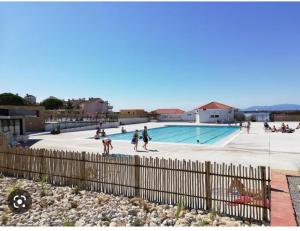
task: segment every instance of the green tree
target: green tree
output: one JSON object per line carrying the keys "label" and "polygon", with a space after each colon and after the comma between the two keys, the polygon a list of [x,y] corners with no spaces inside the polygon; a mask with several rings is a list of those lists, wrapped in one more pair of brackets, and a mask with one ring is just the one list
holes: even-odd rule
{"label": "green tree", "polygon": [[0,105],[24,105],[25,103],[23,98],[17,95],[10,93],[4,93],[0,94]]}
{"label": "green tree", "polygon": [[47,109],[51,109],[50,110],[54,109],[58,109],[62,107],[63,105],[63,101],[59,99],[55,98],[48,98],[44,100],[41,103],[39,103]]}

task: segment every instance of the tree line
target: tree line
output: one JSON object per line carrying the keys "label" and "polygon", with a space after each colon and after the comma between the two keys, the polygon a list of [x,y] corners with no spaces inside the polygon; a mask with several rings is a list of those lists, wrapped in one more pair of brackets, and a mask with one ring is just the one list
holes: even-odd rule
{"label": "tree line", "polygon": [[[27,105],[26,101],[23,98],[16,94],[10,93],[4,93],[0,94],[0,105]],[[38,104],[39,105],[43,106],[47,109],[53,110],[54,109],[58,109],[63,107],[63,100],[56,98],[49,97]]]}

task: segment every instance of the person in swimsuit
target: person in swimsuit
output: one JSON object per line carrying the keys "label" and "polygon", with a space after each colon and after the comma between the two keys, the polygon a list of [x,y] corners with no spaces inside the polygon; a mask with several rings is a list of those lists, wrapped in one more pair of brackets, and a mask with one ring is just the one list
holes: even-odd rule
{"label": "person in swimsuit", "polygon": [[249,120],[247,123],[247,132],[249,135],[250,129],[251,124]]}
{"label": "person in swimsuit", "polygon": [[137,151],[138,143],[139,136],[138,131],[139,130],[135,130],[134,135],[133,133],[132,144],[134,144],[134,150]]}
{"label": "person in swimsuit", "polygon": [[144,126],[144,129],[142,133],[142,136],[144,144],[143,146],[146,151],[147,149],[147,145],[149,141],[149,138],[151,141],[151,139],[148,134],[147,130],[147,126]]}
{"label": "person in swimsuit", "polygon": [[99,133],[101,133],[101,137],[105,137],[106,135],[105,131],[104,130],[103,128],[102,131]]}
{"label": "person in swimsuit", "polygon": [[122,133],[126,133],[127,132],[125,128],[123,127],[122,126],[121,131]]}
{"label": "person in swimsuit", "polygon": [[102,140],[103,148],[104,148],[103,153],[105,155],[109,155],[110,148],[113,149],[113,147],[111,143],[111,139],[107,138],[105,138]]}
{"label": "person in swimsuit", "polygon": [[96,134],[94,138],[97,139],[101,138],[100,137],[100,130],[102,130],[98,127],[96,131]]}

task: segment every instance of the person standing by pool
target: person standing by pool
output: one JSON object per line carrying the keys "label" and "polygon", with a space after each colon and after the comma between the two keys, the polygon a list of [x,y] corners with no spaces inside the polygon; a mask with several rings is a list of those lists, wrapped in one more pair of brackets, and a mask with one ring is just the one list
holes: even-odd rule
{"label": "person standing by pool", "polygon": [[251,124],[249,120],[247,123],[247,132],[249,135],[250,129]]}
{"label": "person standing by pool", "polygon": [[135,130],[134,134],[133,135],[132,142],[130,143],[134,144],[134,150],[137,151],[138,143],[139,136],[138,131],[139,130]]}
{"label": "person standing by pool", "polygon": [[143,146],[146,151],[147,149],[147,145],[149,141],[150,139],[151,141],[151,139],[148,134],[147,127],[148,126],[144,126],[144,129],[142,133],[142,136],[144,144]]}

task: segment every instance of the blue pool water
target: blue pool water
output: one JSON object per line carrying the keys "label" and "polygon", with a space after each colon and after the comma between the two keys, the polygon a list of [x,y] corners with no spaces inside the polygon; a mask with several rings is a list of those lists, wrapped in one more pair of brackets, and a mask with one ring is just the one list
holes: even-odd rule
{"label": "blue pool water", "polygon": [[[167,126],[158,128],[148,129],[148,133],[151,138],[151,141],[173,143],[199,144],[213,144],[223,139],[229,135],[239,130],[239,127],[235,126]],[[123,134],[122,133],[109,135],[112,140],[126,140],[131,141],[134,132],[128,132]],[[142,136],[142,131],[139,131],[139,136]]]}

